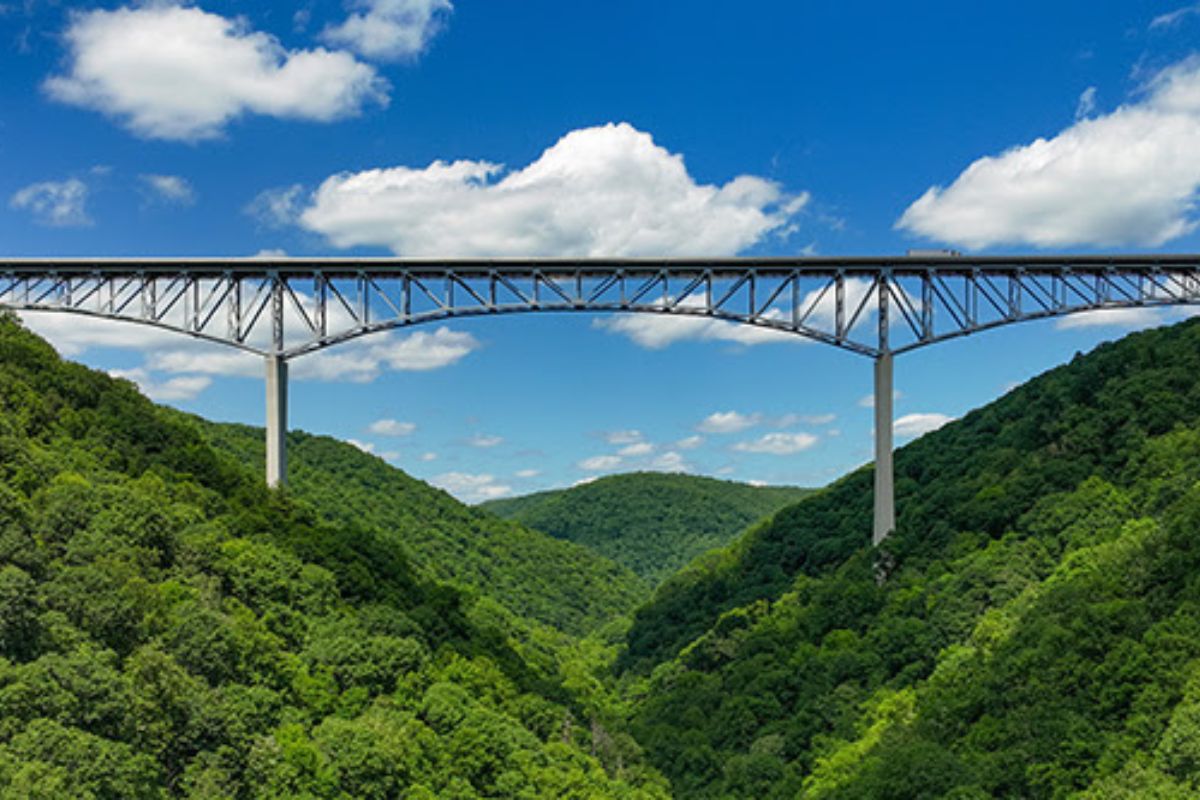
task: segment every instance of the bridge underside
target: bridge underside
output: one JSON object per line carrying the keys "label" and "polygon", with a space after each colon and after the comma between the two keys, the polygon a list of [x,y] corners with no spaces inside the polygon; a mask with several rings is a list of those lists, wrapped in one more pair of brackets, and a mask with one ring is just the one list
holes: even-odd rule
{"label": "bridge underside", "polygon": [[1096,310],[1200,303],[1200,256],[973,257],[945,256],[901,258],[553,259],[469,260],[352,259],[0,259],[0,307],[20,310],[68,312],[150,325],[262,355],[267,363],[267,482],[276,486],[286,481],[287,363],[291,359],[377,332],[462,317],[531,312],[648,313],[716,319],[814,340],[875,359],[875,544],[895,528],[892,467],[892,360],[895,355],[942,341],[1017,322]]}

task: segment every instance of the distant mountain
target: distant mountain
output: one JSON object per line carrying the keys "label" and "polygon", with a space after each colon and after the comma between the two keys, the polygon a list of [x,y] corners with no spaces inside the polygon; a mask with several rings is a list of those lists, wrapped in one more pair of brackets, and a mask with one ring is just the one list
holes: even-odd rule
{"label": "distant mountain", "polygon": [[[579,636],[619,615],[627,614],[648,597],[649,587],[631,571],[585,547],[560,540],[460,503],[448,494],[411,477],[377,457],[335,439],[295,431],[288,434],[289,493],[308,502],[329,522],[370,526],[404,548],[415,567],[428,576],[488,596],[518,616],[546,624]],[[217,449],[232,455],[256,472],[262,469],[264,441],[263,429],[249,426],[203,422],[204,429]]]}
{"label": "distant mountain", "polygon": [[632,731],[682,799],[1075,798],[1097,800],[1200,797],[1200,319],[1173,327],[1135,334],[1077,358],[896,452],[898,531],[878,549],[871,547],[871,469],[860,470],[795,505],[663,584],[635,618],[622,666],[648,677],[625,676],[636,702]]}
{"label": "distant mountain", "polygon": [[656,585],[702,553],[729,543],[747,526],[812,493],[810,489],[791,487],[761,487],[697,476],[648,472],[608,476],[575,487],[486,502],[480,507],[556,537],[584,545],[632,570],[652,585]]}

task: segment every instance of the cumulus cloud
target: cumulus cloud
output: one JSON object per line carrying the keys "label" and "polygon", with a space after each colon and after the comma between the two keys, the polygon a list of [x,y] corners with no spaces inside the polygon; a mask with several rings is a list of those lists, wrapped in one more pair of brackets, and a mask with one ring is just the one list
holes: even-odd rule
{"label": "cumulus cloud", "polygon": [[10,199],[10,205],[13,209],[28,210],[39,224],[55,227],[81,227],[93,224],[86,210],[88,187],[84,182],[76,178],[71,178],[63,181],[47,181],[31,184],[17,191]]}
{"label": "cumulus cloud", "polygon": [[[98,348],[113,348],[139,351],[144,354],[144,370],[154,373],[260,378],[264,369],[261,357],[242,351],[188,338],[180,334],[142,325],[67,314],[43,312],[24,312],[21,317],[31,329],[51,342],[62,355],[74,357]],[[371,382],[385,371],[427,371],[453,365],[481,346],[472,335],[443,326],[431,331],[418,331],[405,334],[389,332],[353,340],[337,347],[307,355],[290,362],[290,377],[299,380],[363,383]]]}
{"label": "cumulus cloud", "polygon": [[675,442],[674,447],[680,450],[689,450],[696,449],[703,445],[705,438],[699,435],[693,435]]}
{"label": "cumulus cloud", "polygon": [[939,413],[915,413],[902,416],[895,420],[893,428],[895,435],[899,437],[917,437],[938,429],[954,419],[953,417]]}
{"label": "cumulus cloud", "polygon": [[394,437],[404,437],[410,435],[415,431],[417,426],[411,422],[403,422],[388,418],[384,418],[375,421],[368,427],[368,431],[375,435]]}
{"label": "cumulus cloud", "polygon": [[740,442],[732,446],[734,450],[748,453],[778,455],[790,455],[812,448],[818,441],[818,437],[808,433],[787,433],[775,432],[766,434],[755,440]]}
{"label": "cumulus cloud", "polygon": [[577,465],[580,469],[588,471],[604,471],[614,469],[621,465],[623,459],[619,456],[613,455],[598,455],[581,460]]}
{"label": "cumulus cloud", "polygon": [[492,474],[475,474],[453,471],[435,476],[430,482],[435,486],[445,490],[464,502],[476,503],[505,496],[512,492],[512,487],[499,483]]}
{"label": "cumulus cloud", "polygon": [[534,469],[522,469],[515,473],[516,477],[523,479],[533,479],[541,474],[540,470]]}
{"label": "cumulus cloud", "polygon": [[896,225],[899,229],[954,245],[974,249],[1007,244],[1041,247],[1138,245],[1159,246],[1195,230],[1195,201],[1200,175],[1200,58],[1192,57],[1163,70],[1148,82],[1136,99],[1105,115],[1081,119],[1056,135],[975,161],[947,187],[932,186],[904,212]]}
{"label": "cumulus cloud", "polygon": [[204,376],[179,376],[160,381],[154,380],[145,369],[136,368],[127,370],[110,370],[109,375],[133,381],[149,399],[156,401],[177,401],[193,399],[211,385],[211,378]]}
{"label": "cumulus cloud", "polygon": [[625,457],[641,457],[649,455],[654,452],[654,445],[647,442],[639,442],[625,446],[618,451],[618,455]]}
{"label": "cumulus cloud", "polygon": [[195,200],[195,191],[189,182],[181,176],[161,174],[141,174],[139,179],[148,195],[156,201],[173,205],[188,206],[193,204]]}
{"label": "cumulus cloud", "polygon": [[758,413],[744,414],[734,411],[712,413],[697,425],[697,430],[706,433],[724,434],[736,433],[757,425],[762,422],[762,415]]}
{"label": "cumulus cloud", "polygon": [[324,121],[353,115],[369,102],[387,103],[386,84],[369,65],[359,62],[351,54],[322,49],[287,51],[273,36],[250,30],[244,21],[224,17],[192,7],[153,3],[141,6],[73,13],[64,37],[69,53],[66,73],[48,78],[44,85],[48,95],[61,102],[95,110],[114,118],[138,135],[157,139],[196,140],[217,137],[231,120],[246,114]]}
{"label": "cumulus cloud", "polygon": [[785,228],[807,201],[807,194],[788,195],[774,182],[751,176],[739,176],[721,186],[697,184],[689,174],[681,157],[657,145],[649,135],[623,123],[571,131],[528,166],[508,173],[499,165],[483,161],[435,162],[423,169],[402,166],[333,175],[321,184],[300,216],[300,225],[327,237],[335,247],[384,246],[397,254],[411,256],[602,256],[734,254]]}
{"label": "cumulus cloud", "polygon": [[[805,344],[812,340],[786,331],[705,317],[665,313],[642,312],[622,314],[594,320],[594,327],[625,336],[646,349],[661,349],[681,341],[705,341],[726,342],[746,346],[783,343]],[[831,330],[835,324],[836,302],[834,293],[814,288],[802,298],[799,307],[808,313],[807,324],[817,329]],[[845,282],[846,305],[855,309],[873,288],[872,281],[852,277]],[[759,315],[769,321],[787,323],[792,310],[772,307]],[[703,298],[694,295],[683,298],[678,305],[698,309],[703,306]],[[855,329],[870,324],[875,312],[868,308],[856,322]]]}
{"label": "cumulus cloud", "polygon": [[661,349],[678,342],[687,340],[728,342],[748,346],[770,343],[803,343],[808,341],[793,334],[777,330],[709,318],[662,314],[639,313],[618,315],[593,321],[594,327],[628,337],[637,344],[648,349]]}
{"label": "cumulus cloud", "polygon": [[435,35],[441,30],[452,7],[450,0],[357,0],[352,5],[358,10],[339,25],[326,28],[321,39],[332,45],[350,48],[367,58],[382,60],[412,59],[424,52]]}
{"label": "cumulus cloud", "polygon": [[655,457],[649,464],[650,468],[657,471],[666,472],[686,472],[691,470],[691,466],[681,454],[675,451],[667,451]]}

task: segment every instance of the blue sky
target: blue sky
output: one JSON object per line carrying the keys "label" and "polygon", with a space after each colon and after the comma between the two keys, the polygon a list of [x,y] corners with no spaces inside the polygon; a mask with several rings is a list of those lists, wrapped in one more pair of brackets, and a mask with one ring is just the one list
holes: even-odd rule
{"label": "blue sky", "polygon": [[[992,253],[1198,250],[1194,202],[1200,175],[1200,7],[1172,2],[836,3],[587,2],[404,0],[290,3],[75,3],[0,1],[0,251],[7,255],[466,255],[893,254],[928,246]],[[680,469],[741,480],[818,485],[870,459],[870,362],[823,346],[672,319],[533,315],[455,322],[386,336],[294,366],[291,425],[353,441],[470,501],[569,484],[600,474],[641,468]],[[1170,321],[1180,314],[1140,312],[1016,326],[915,352],[897,360],[899,441],[998,397],[1011,386],[1129,329]],[[71,357],[137,381],[152,397],[215,419],[262,423],[263,399],[258,367],[214,348],[125,326],[30,316],[27,321]]]}

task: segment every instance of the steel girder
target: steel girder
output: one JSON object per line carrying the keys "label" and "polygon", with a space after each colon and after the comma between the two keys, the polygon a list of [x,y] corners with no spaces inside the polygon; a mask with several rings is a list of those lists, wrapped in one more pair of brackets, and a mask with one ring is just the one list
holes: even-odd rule
{"label": "steel girder", "polygon": [[1096,310],[1200,303],[1200,256],[1131,256],[830,258],[417,260],[409,259],[0,259],[0,308],[78,313],[151,325],[257,353],[289,359],[373,333],[462,317],[525,312],[648,313],[720,320],[805,337],[870,357],[895,354],[1010,323]]}

